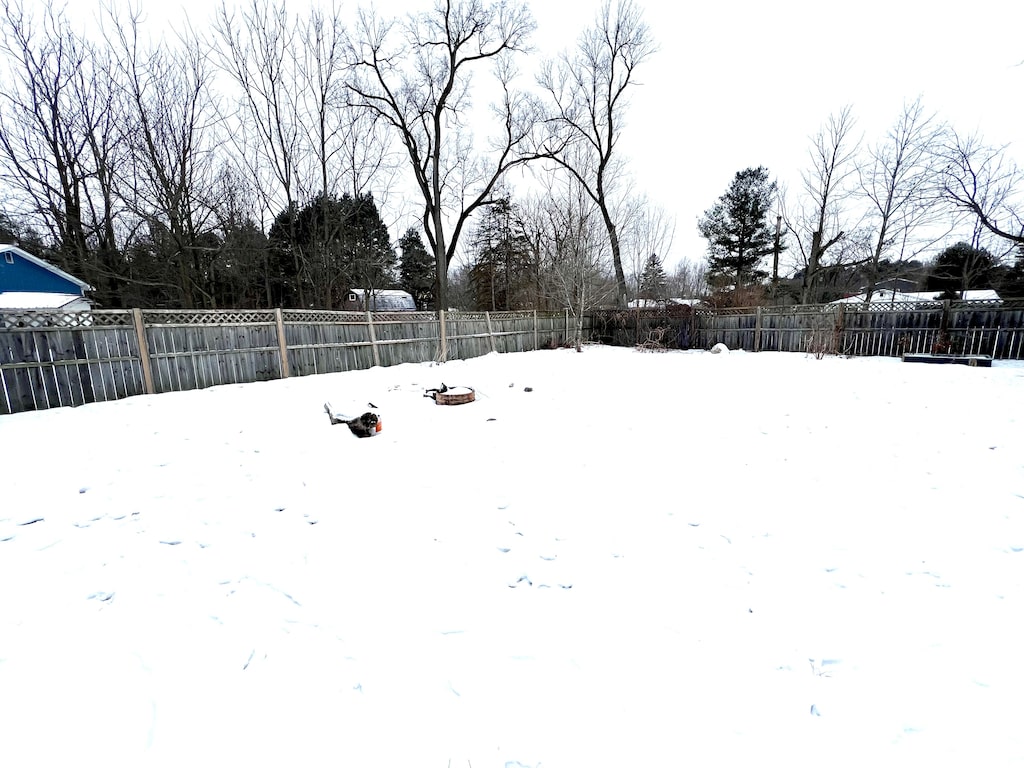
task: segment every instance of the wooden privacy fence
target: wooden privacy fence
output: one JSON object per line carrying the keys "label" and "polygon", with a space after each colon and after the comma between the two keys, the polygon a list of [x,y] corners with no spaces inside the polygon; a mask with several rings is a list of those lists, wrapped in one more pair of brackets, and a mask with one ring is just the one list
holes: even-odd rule
{"label": "wooden privacy fence", "polygon": [[830,354],[895,356],[936,352],[990,356],[994,359],[1024,359],[1024,300],[975,302],[947,301],[877,304],[841,304],[725,309],[698,309],[695,314],[694,345],[705,349],[720,341],[733,349],[752,351],[792,351]]}
{"label": "wooden privacy fence", "polygon": [[381,313],[287,310],[132,310],[73,312],[0,310],[0,414],[107,401],[137,395],[189,390],[224,384],[243,383],[433,360],[437,357],[442,324],[447,335],[447,359],[465,359],[493,352],[519,352],[564,344],[572,334],[568,314],[530,311],[481,313]]}
{"label": "wooden privacy fence", "polygon": [[646,345],[652,343],[671,348],[687,349],[693,345],[694,317],[692,308],[687,305],[674,305],[666,308],[641,308],[614,310],[601,310],[591,313],[589,320],[593,339],[609,345],[622,346]]}

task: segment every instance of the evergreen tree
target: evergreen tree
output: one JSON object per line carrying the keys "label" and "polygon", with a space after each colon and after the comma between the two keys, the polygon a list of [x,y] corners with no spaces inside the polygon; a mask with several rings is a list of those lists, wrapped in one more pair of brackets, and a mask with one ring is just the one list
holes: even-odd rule
{"label": "evergreen tree", "polygon": [[1016,298],[1024,298],[1024,245],[1018,248],[1020,254],[1015,259],[1013,267],[1007,273],[1004,277],[999,286],[1000,294],[1003,298],[1011,299]]}
{"label": "evergreen tree", "polygon": [[269,290],[274,306],[296,306],[300,296],[315,297],[317,306],[330,309],[339,307],[349,288],[384,289],[394,286],[397,260],[389,235],[371,194],[351,195],[347,193],[340,198],[329,195],[318,196],[303,207],[280,213],[269,231],[270,253],[268,258]]}
{"label": "evergreen tree", "polygon": [[657,255],[652,253],[646,261],[639,280],[639,298],[653,300],[662,300],[666,298],[666,291],[668,279],[661,260]]}
{"label": "evergreen tree", "polygon": [[535,270],[529,241],[518,222],[515,210],[510,198],[506,196],[490,206],[474,231],[472,240],[475,254],[469,273],[474,309],[488,311],[520,309],[531,305],[534,297],[533,289]]}
{"label": "evergreen tree", "polygon": [[760,266],[764,257],[774,251],[775,228],[769,221],[769,214],[773,206],[777,190],[776,182],[769,180],[769,172],[764,166],[738,171],[728,189],[698,222],[698,229],[702,237],[708,239],[708,280],[713,283],[728,280],[735,290],[739,291],[766,278],[767,274]]}
{"label": "evergreen tree", "polygon": [[398,245],[401,252],[399,286],[412,295],[419,310],[434,309],[434,289],[436,278],[436,270],[435,259],[427,251],[416,228],[409,228],[400,239]]}
{"label": "evergreen tree", "polygon": [[987,250],[975,247],[965,242],[959,242],[942,251],[935,261],[931,274],[928,278],[928,290],[944,291],[951,294],[965,290],[992,287],[994,274],[997,270],[997,261]]}

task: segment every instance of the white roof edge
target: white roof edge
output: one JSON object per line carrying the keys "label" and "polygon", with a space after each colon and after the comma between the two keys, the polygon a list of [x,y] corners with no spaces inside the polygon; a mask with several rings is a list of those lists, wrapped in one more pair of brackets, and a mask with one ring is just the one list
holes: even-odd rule
{"label": "white roof edge", "polygon": [[[376,295],[406,295],[411,296],[410,292],[399,289],[373,289],[372,292]],[[364,295],[369,289],[357,288],[353,288],[349,291],[357,295]]]}

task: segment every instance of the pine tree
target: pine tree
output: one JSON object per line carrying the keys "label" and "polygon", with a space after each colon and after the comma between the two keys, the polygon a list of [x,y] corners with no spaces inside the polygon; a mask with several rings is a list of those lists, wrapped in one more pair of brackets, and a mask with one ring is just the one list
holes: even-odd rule
{"label": "pine tree", "polygon": [[531,305],[533,298],[534,267],[530,245],[521,227],[515,206],[507,196],[498,200],[489,207],[473,233],[472,241],[475,254],[469,273],[474,309],[487,311],[520,309]]}
{"label": "pine tree", "polygon": [[639,299],[662,300],[666,298],[666,291],[668,279],[661,260],[656,254],[651,254],[646,261],[639,280]]}
{"label": "pine tree", "polygon": [[434,289],[436,277],[435,260],[427,251],[416,228],[409,228],[400,239],[398,245],[401,252],[399,286],[412,295],[419,310],[434,309]]}
{"label": "pine tree", "polygon": [[998,263],[995,257],[988,251],[965,242],[958,242],[942,251],[936,259],[928,280],[928,289],[945,291],[951,295],[971,289],[991,288]]}
{"label": "pine tree", "polygon": [[764,280],[768,275],[760,266],[764,257],[774,251],[774,228],[769,221],[769,214],[774,203],[777,187],[775,182],[769,180],[769,172],[764,166],[738,171],[729,187],[712,208],[706,212],[697,225],[701,236],[708,240],[708,278],[711,283],[728,280],[737,291]]}

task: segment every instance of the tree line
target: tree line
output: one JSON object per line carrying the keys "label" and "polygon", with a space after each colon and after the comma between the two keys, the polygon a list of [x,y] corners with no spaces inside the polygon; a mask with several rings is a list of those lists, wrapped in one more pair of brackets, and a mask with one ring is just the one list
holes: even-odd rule
{"label": "tree line", "polygon": [[[282,0],[219,1],[208,26],[152,40],[139,13],[108,7],[97,32],[87,36],[55,5],[2,0],[0,170],[8,196],[0,202],[0,235],[91,283],[97,304],[108,307],[341,307],[350,288],[405,288],[423,309],[568,308],[579,322],[590,307],[699,295],[717,303],[816,302],[895,277],[1021,292],[1021,175],[1002,149],[956,133],[914,101],[875,145],[858,140],[851,108],[831,116],[812,140],[800,190],[779,189],[766,168],[743,169],[698,224],[708,243],[707,259],[664,270],[676,228],[673,219],[629,184],[627,160],[617,152],[637,74],[657,52],[653,36],[633,0],[607,0],[574,44],[524,73],[535,25],[526,5],[510,0],[436,0],[432,8],[398,19],[367,8],[291,11]],[[929,273],[926,264],[954,230],[966,234],[941,261],[946,277]],[[521,173],[526,191],[510,191]]]}
{"label": "tree line", "polygon": [[[58,5],[2,0],[0,171],[8,191],[0,212],[0,234],[94,285],[93,299],[105,307],[340,307],[349,288],[406,288],[422,308],[451,307],[449,276],[456,256],[470,237],[479,251],[456,288],[476,306],[572,306],[577,313],[595,302],[626,302],[625,267],[646,238],[670,238],[668,219],[625,185],[625,161],[615,152],[637,71],[656,51],[651,34],[633,0],[607,0],[574,46],[540,65],[530,78],[520,71],[535,25],[526,5],[509,0],[439,0],[422,12],[392,19],[365,6],[342,17],[337,8],[290,11],[284,1],[249,0],[237,6],[221,0],[208,27],[151,40],[139,11],[106,8],[98,33],[85,35]],[[513,206],[506,182],[514,170],[532,174],[537,192]],[[477,104],[483,92],[490,101],[490,122],[481,123]],[[388,231],[409,220],[400,238],[393,244]],[[526,295],[519,281],[525,268],[533,282]]]}
{"label": "tree line", "polygon": [[908,104],[880,142],[866,143],[857,136],[853,110],[848,107],[831,116],[811,140],[807,165],[801,175],[801,188],[787,195],[764,166],[737,171],[723,195],[699,218],[698,231],[707,241],[708,296],[714,303],[733,306],[767,303],[815,303],[863,293],[869,301],[881,284],[906,285],[954,298],[969,289],[995,288],[1006,298],[1024,297],[1024,175],[1002,148],[989,146],[978,136],[966,137],[925,110],[920,99]]}

